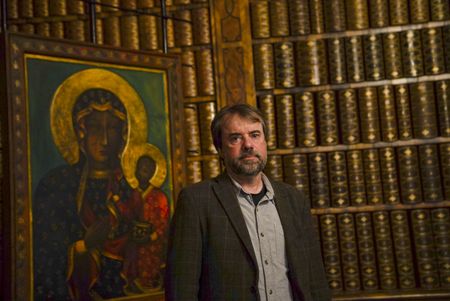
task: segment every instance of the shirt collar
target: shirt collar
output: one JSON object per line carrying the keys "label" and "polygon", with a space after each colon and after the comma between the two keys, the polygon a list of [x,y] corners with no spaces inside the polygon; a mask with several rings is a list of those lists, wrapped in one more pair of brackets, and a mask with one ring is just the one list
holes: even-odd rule
{"label": "shirt collar", "polygon": [[[265,174],[263,173],[261,173],[264,186],[266,187],[266,195],[268,199],[274,201],[274,191],[272,186],[269,180]],[[234,186],[236,194],[247,195],[249,194],[245,192],[242,187],[232,176],[228,174]]]}

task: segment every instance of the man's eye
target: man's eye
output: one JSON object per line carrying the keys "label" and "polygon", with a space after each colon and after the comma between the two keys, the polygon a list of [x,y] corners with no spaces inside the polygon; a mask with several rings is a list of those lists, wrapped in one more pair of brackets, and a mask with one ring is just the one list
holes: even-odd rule
{"label": "man's eye", "polygon": [[240,141],[240,137],[238,136],[231,136],[229,141],[231,142],[229,143],[236,143]]}

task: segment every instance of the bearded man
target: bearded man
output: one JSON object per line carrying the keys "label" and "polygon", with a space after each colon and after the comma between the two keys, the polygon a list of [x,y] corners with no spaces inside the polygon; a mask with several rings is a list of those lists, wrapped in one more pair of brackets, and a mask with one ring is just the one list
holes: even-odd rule
{"label": "bearded man", "polygon": [[211,124],[211,133],[216,147],[225,167],[225,172],[216,178],[203,181],[182,190],[179,196],[170,231],[165,287],[166,291],[166,300],[198,300],[231,301],[235,300],[288,301],[294,300],[319,301],[331,300],[330,292],[324,272],[318,238],[312,224],[309,203],[306,197],[293,187],[287,184],[269,179],[263,172],[267,158],[267,127],[262,114],[255,108],[246,104],[237,104],[223,108],[218,112]]}

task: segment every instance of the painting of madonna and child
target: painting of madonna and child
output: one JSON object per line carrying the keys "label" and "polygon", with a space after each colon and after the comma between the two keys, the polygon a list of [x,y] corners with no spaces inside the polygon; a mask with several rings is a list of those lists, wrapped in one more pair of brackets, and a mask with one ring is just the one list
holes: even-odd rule
{"label": "painting of madonna and child", "polygon": [[[31,149],[32,209],[32,258],[34,300],[119,300],[131,296],[162,294],[166,233],[173,203],[170,160],[169,121],[165,79],[162,73],[123,69],[111,67],[101,68],[62,60],[56,61],[40,57],[30,57],[28,61],[30,134]],[[40,78],[43,69],[50,70],[48,77]]]}

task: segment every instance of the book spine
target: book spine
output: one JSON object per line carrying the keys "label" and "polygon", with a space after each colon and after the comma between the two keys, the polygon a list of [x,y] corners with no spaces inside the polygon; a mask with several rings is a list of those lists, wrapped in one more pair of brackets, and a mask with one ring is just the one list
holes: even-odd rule
{"label": "book spine", "polygon": [[187,104],[184,106],[185,126],[185,135],[186,153],[190,156],[197,156],[201,155],[200,133],[198,121],[198,110],[196,104]]}
{"label": "book spine", "polygon": [[198,8],[192,10],[193,31],[194,45],[207,45],[211,43],[211,34],[209,14],[209,8]]}
{"label": "book spine", "polygon": [[[146,15],[139,15],[138,17],[139,31],[140,49],[145,50],[156,50],[161,48],[162,43],[160,35],[161,29],[159,20],[156,16]],[[142,0],[137,3],[140,10],[146,10],[154,7],[153,1],[142,1]]]}
{"label": "book spine", "polygon": [[365,35],[363,38],[364,53],[365,57],[364,59],[365,65],[366,80],[381,80],[385,78],[382,39],[382,35],[371,34],[369,35]]}
{"label": "book spine", "polygon": [[254,45],[253,52],[254,59],[255,77],[255,85],[257,89],[271,89],[275,87],[275,83],[274,60],[274,55],[272,45],[273,44],[267,43]]}
{"label": "book spine", "polygon": [[439,146],[440,150],[440,154],[441,170],[442,179],[444,195],[446,200],[450,200],[450,144],[446,143],[447,144],[442,144]]}
{"label": "book spine", "polygon": [[449,72],[450,72],[450,26],[442,27],[443,39],[445,54],[445,59],[446,71]]}
{"label": "book spine", "polygon": [[[34,17],[34,13],[33,0],[22,0],[18,2],[18,14],[21,19],[30,19]],[[31,23],[27,22],[25,22],[20,24],[19,23],[18,28],[19,32],[27,34],[35,34],[35,25]]]}
{"label": "book spine", "polygon": [[422,23],[427,22],[430,20],[429,9],[429,4],[428,0],[410,0],[409,3],[410,7],[410,11],[411,23]]}
{"label": "book spine", "polygon": [[193,161],[188,161],[187,164],[187,183],[189,184],[193,184],[201,181],[202,179],[202,165],[201,161],[197,160]]}
{"label": "book spine", "polygon": [[[49,14],[49,4],[48,0],[35,0],[34,3],[34,15],[39,18],[48,18]],[[36,33],[41,36],[45,37],[49,37],[50,35],[50,24],[47,22],[42,22],[37,24],[36,25]],[[10,2],[15,2],[13,1],[7,1]]]}
{"label": "book spine", "polygon": [[166,28],[167,26],[167,45],[169,49],[174,48],[175,46],[175,36],[174,21],[171,19],[167,19]]}
{"label": "book spine", "polygon": [[400,193],[398,179],[395,152],[394,148],[384,148],[380,150],[380,157],[381,173],[383,189],[384,203],[389,204],[395,204],[400,203]]}
{"label": "book spine", "polygon": [[264,172],[272,179],[276,181],[283,181],[283,166],[282,157],[279,155],[269,155],[267,159],[267,164],[266,164]]}
{"label": "book spine", "polygon": [[326,146],[333,145],[337,145],[339,141],[338,136],[337,117],[335,96],[333,91],[319,91],[317,98],[317,102],[319,125],[319,130],[320,144]]}
{"label": "book spine", "polygon": [[296,43],[296,60],[303,63],[298,64],[297,75],[300,86],[307,86],[322,85],[327,83],[327,78],[326,51],[325,40],[321,39],[314,39],[316,40],[300,41]]}
{"label": "book spine", "polygon": [[192,51],[183,51],[181,54],[182,63],[183,85],[183,93],[185,97],[194,97],[198,95],[197,85],[196,70],[195,53]]}
{"label": "book spine", "polygon": [[274,1],[269,1],[270,21],[271,30],[272,36],[289,36],[289,26],[288,5],[287,0],[272,0]]}
{"label": "book spine", "polygon": [[355,214],[358,251],[361,274],[361,278],[362,286],[363,290],[373,290],[377,289],[379,284],[378,281],[376,259],[376,255],[374,243],[373,230],[370,213],[365,212]]}
{"label": "book spine", "polygon": [[423,47],[424,67],[425,74],[430,75],[440,74],[445,72],[445,61],[443,44],[442,39],[442,33],[440,28],[426,28],[421,30]]}
{"label": "book spine", "polygon": [[175,18],[179,19],[174,22],[175,47],[192,46],[193,44],[193,39],[192,20],[191,11],[186,9],[181,10],[177,10],[173,13]]}
{"label": "book spine", "polygon": [[423,193],[423,198],[425,202],[438,202],[443,201],[442,187],[441,182],[441,177],[439,167],[439,161],[438,150],[436,145],[420,145],[419,147],[420,169],[422,185]]}
{"label": "book spine", "polygon": [[347,21],[348,29],[352,30],[356,30],[367,29],[369,25],[368,5],[366,0],[346,0],[346,9]]}
{"label": "book spine", "polygon": [[392,236],[395,249],[395,259],[397,267],[398,281],[399,288],[404,289],[410,289],[416,287],[414,260],[412,248],[411,236],[407,212],[402,210],[393,210],[391,214]]}
{"label": "book spine", "polygon": [[339,111],[341,135],[342,142],[345,144],[355,144],[360,142],[359,120],[358,111],[358,102],[356,92],[354,89],[345,89],[339,91],[338,97],[339,103]]}
{"label": "book spine", "polygon": [[327,159],[326,154],[322,153],[316,153],[312,154],[308,154],[308,162],[310,179],[311,197],[312,208],[325,208],[330,206],[330,199],[329,186],[327,164]]}
{"label": "book spine", "polygon": [[347,80],[346,70],[345,47],[345,43],[344,39],[338,38],[332,38],[325,40],[327,41],[328,61],[328,66],[329,64],[328,70],[331,84],[344,84]]}
{"label": "book spine", "polygon": [[448,208],[438,208],[436,209],[432,209],[431,213],[433,236],[435,244],[438,266],[440,285],[443,288],[450,288],[450,214]]}
{"label": "book spine", "polygon": [[448,0],[430,0],[431,14],[431,20],[434,21],[442,21],[450,19],[450,4]]}
{"label": "book spine", "polygon": [[362,44],[360,36],[349,37],[345,38],[346,65],[347,67],[347,78],[349,82],[359,82],[365,80],[364,65],[364,61]]}
{"label": "book spine", "polygon": [[327,2],[324,6],[325,28],[326,32],[336,32],[343,31],[346,29],[345,6],[344,0],[337,0],[335,1],[331,1]]}
{"label": "book spine", "polygon": [[369,12],[370,26],[373,28],[378,28],[385,27],[389,26],[389,15],[388,0],[370,0],[369,3]]}
{"label": "book spine", "polygon": [[398,140],[398,131],[396,115],[395,106],[395,95],[393,87],[389,85],[385,85],[378,88],[378,94],[380,110],[380,115],[382,139],[383,141],[392,142]]}
{"label": "book spine", "polygon": [[328,281],[330,287],[333,292],[339,292],[343,290],[342,274],[341,265],[341,259],[339,250],[339,246],[337,224],[335,215],[329,214],[320,215],[320,225],[322,248],[324,265],[326,274]]}
{"label": "book spine", "polygon": [[397,154],[398,160],[401,195],[402,199],[402,203],[409,204],[414,204],[422,202],[421,184],[419,170],[418,156],[416,147],[412,146],[406,146],[397,148]]}
{"label": "book spine", "polygon": [[422,82],[418,83],[410,84],[411,105],[413,128],[415,138],[432,138],[438,136],[435,96],[433,82]]}
{"label": "book spine", "polygon": [[412,139],[413,135],[413,131],[412,124],[410,103],[409,92],[407,85],[399,85],[395,87],[395,96],[397,112],[398,127],[399,137],[402,140],[407,140]]}
{"label": "book spine", "polygon": [[331,205],[334,207],[344,207],[349,206],[350,201],[349,200],[348,182],[347,175],[346,160],[345,153],[341,151],[336,152],[332,152],[328,153],[328,159],[329,175],[331,198]]}
{"label": "book spine", "polygon": [[[121,45],[126,48],[138,50],[140,45],[139,36],[138,19],[136,15],[124,15],[120,17],[121,35]],[[122,7],[129,9],[135,10],[137,8],[137,4],[136,0],[121,2]],[[79,1],[80,4],[83,5],[83,3]]]}
{"label": "book spine", "polygon": [[197,74],[198,91],[200,95],[207,95],[209,96],[214,95],[215,91],[214,82],[213,65],[212,58],[212,54],[210,49],[203,49],[196,52]]}
{"label": "book spine", "polygon": [[216,177],[220,175],[221,171],[220,160],[217,158],[213,158],[213,159],[202,161],[202,169],[203,179],[208,179]]}
{"label": "book spine", "polygon": [[377,257],[377,261],[380,281],[380,288],[384,290],[394,289],[397,288],[397,280],[393,244],[390,231],[391,229],[389,216],[388,212],[383,211],[373,212],[374,233]]}
{"label": "book spine", "polygon": [[303,147],[308,147],[317,146],[317,140],[316,125],[315,114],[314,97],[313,93],[309,92],[302,92],[295,95],[295,106],[296,128],[296,134],[297,142],[298,146]]}
{"label": "book spine", "polygon": [[362,154],[360,150],[347,151],[347,164],[350,195],[351,206],[360,206],[366,204],[366,193],[364,177],[363,162]]}
{"label": "book spine", "polygon": [[199,114],[201,150],[202,155],[217,154],[217,151],[214,146],[213,141],[210,130],[210,125],[216,113],[215,102],[205,102],[207,103],[202,103],[198,105]]}
{"label": "book spine", "polygon": [[400,32],[401,39],[402,59],[404,75],[408,77],[415,77],[420,76],[424,74],[423,62],[422,51],[422,45],[420,31],[418,30],[408,30]]}
{"label": "book spine", "polygon": [[322,0],[309,0],[309,11],[310,19],[311,33],[316,34],[324,33],[324,13],[323,4]]}
{"label": "book spine", "polygon": [[[49,0],[49,12],[50,16],[63,16],[67,15],[67,13],[66,0]],[[64,23],[61,21],[55,21],[50,23],[50,36],[56,38],[64,38]],[[108,2],[116,2],[112,0],[111,0]],[[113,5],[116,3],[112,3]]]}
{"label": "book spine", "polygon": [[309,34],[311,31],[310,25],[309,10],[309,0],[289,0],[289,6],[290,26],[291,34],[295,36]]}
{"label": "book spine", "polygon": [[356,236],[353,215],[349,213],[338,214],[338,219],[339,239],[341,254],[342,268],[344,283],[344,287],[345,291],[355,291],[360,290],[361,286],[360,279],[360,274],[358,261],[358,257]]}
{"label": "book spine", "polygon": [[386,77],[389,79],[394,79],[403,77],[402,57],[401,48],[400,37],[398,33],[387,33],[383,35],[383,44],[384,58]]}
{"label": "book spine", "polygon": [[[7,17],[9,19],[18,19],[19,17],[19,0],[8,0],[10,1],[6,1],[6,5]],[[40,3],[47,2],[41,0],[37,3],[42,2]],[[48,2],[43,5],[46,5],[48,9]],[[41,6],[42,4],[38,5]]]}
{"label": "book spine", "polygon": [[270,38],[270,30],[269,7],[269,1],[251,1],[250,3],[251,21],[253,38],[257,39],[264,38]]}
{"label": "book spine", "polygon": [[436,95],[437,107],[439,119],[439,132],[440,136],[450,137],[450,80],[446,80],[442,81],[438,81],[435,83]]}
{"label": "book spine", "polygon": [[295,143],[295,129],[294,106],[294,101],[292,95],[277,95],[275,101],[277,121],[277,126],[278,148],[294,148],[296,144]]}
{"label": "book spine", "polygon": [[269,149],[276,149],[277,147],[276,121],[275,116],[275,104],[273,95],[267,94],[269,95],[263,95],[258,97],[258,105],[259,109],[264,117],[266,124],[268,137],[266,137],[267,147]]}
{"label": "book spine", "polygon": [[389,1],[390,25],[394,26],[408,24],[409,20],[408,1],[409,0],[396,0],[394,1]]}
{"label": "book spine", "polygon": [[275,68],[275,79],[276,87],[283,88],[290,88],[296,86],[295,74],[294,51],[293,42],[282,42],[274,44]]}
{"label": "book spine", "polygon": [[310,199],[309,178],[308,169],[307,154],[293,154],[283,156],[283,164],[284,180],[289,184],[295,187]]}
{"label": "book spine", "polygon": [[380,167],[378,151],[375,149],[368,149],[363,151],[363,161],[365,180],[367,197],[367,201],[369,205],[382,204],[383,200],[383,196]]}
{"label": "book spine", "polygon": [[437,264],[436,252],[434,246],[434,242],[432,230],[430,212],[425,209],[416,209],[411,211],[411,219],[413,231],[415,256],[416,255],[417,268],[419,279],[420,288],[435,288],[439,287],[439,278]]}
{"label": "book spine", "polygon": [[366,87],[358,90],[358,104],[360,112],[361,128],[361,141],[364,143],[372,143],[380,141],[380,130],[379,113],[378,104],[377,91],[376,87]]}

